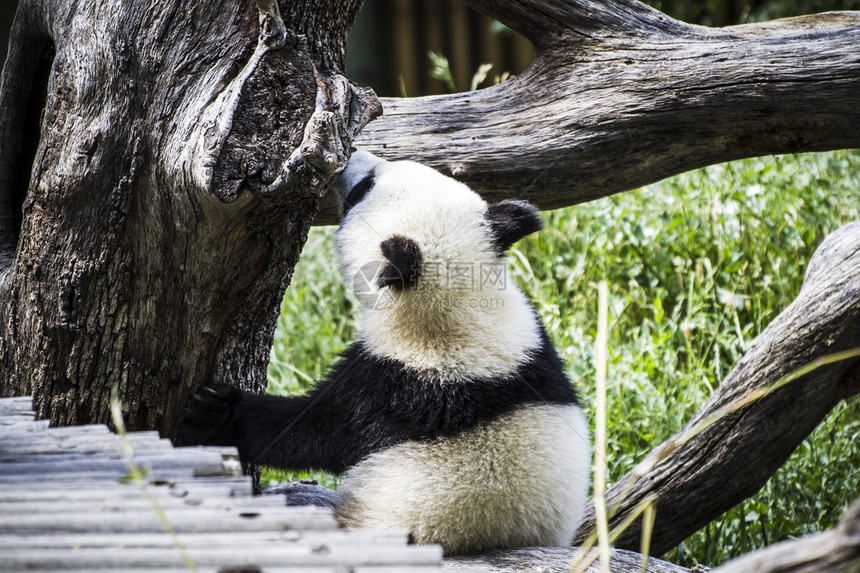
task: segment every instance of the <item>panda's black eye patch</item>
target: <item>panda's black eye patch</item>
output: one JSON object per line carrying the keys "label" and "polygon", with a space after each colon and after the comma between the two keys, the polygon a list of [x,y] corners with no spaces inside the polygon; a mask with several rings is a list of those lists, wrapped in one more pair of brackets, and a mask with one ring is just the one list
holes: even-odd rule
{"label": "panda's black eye patch", "polygon": [[400,290],[417,285],[421,274],[423,259],[420,247],[414,240],[398,235],[394,235],[380,244],[381,251],[386,260],[385,264],[376,283],[379,288],[390,287],[396,290]]}
{"label": "panda's black eye patch", "polygon": [[356,205],[363,200],[366,195],[374,186],[374,178],[373,174],[369,174],[362,179],[349,191],[344,199],[343,208],[343,212],[344,216]]}

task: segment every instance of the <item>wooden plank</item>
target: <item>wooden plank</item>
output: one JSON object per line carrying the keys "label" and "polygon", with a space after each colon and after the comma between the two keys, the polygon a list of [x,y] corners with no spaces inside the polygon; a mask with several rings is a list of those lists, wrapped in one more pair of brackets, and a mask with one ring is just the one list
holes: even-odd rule
{"label": "wooden plank", "polygon": [[[37,453],[29,453],[24,451],[14,452],[4,452],[0,451],[0,464],[12,464],[25,463],[36,464],[59,463],[57,462],[67,463],[85,460],[96,460],[100,461],[119,460],[123,460],[123,455],[119,452],[104,450],[99,451],[89,450],[65,450],[47,453],[43,452]],[[139,459],[143,456],[137,451],[134,459]],[[172,450],[162,449],[162,455]],[[148,456],[157,456],[158,454],[149,453]]]}
{"label": "wooden plank", "polygon": [[49,422],[46,420],[33,420],[29,421],[10,419],[4,418],[0,423],[0,437],[5,437],[8,435],[12,435],[30,432],[46,430],[49,426]]}
{"label": "wooden plank", "polygon": [[[125,478],[128,474],[128,470],[109,474],[97,471],[84,471],[62,475],[63,483],[71,484],[81,481],[93,481],[98,480],[115,481]],[[4,488],[13,483],[25,483],[32,482],[33,484],[47,482],[57,482],[60,476],[39,474],[35,475],[12,474],[0,475],[0,483]],[[161,469],[157,472],[148,473],[148,479],[166,481],[180,479],[189,479],[194,477],[194,469],[190,468],[175,468]],[[45,487],[41,485],[37,487]]]}
{"label": "wooden plank", "polygon": [[[174,543],[178,538],[200,571],[216,573],[226,566],[265,567],[266,573],[304,572],[379,573],[440,571],[442,555],[439,546],[409,546],[407,531],[341,531],[330,509],[311,507],[286,507],[282,496],[252,497],[251,479],[240,475],[237,449],[210,447],[175,448],[155,432],[139,432],[121,438],[102,425],[50,429],[45,421],[34,421],[29,399],[0,399],[0,540],[0,570],[12,573],[19,571],[120,571],[127,573],[157,571],[189,571]],[[150,471],[145,486],[121,481],[127,474],[126,451],[130,447],[137,465]],[[166,534],[161,516],[169,523],[176,536]]]}
{"label": "wooden plank", "polygon": [[28,396],[23,396],[21,397],[14,397],[0,398],[0,412],[6,410],[23,409],[31,411],[33,410],[33,404],[32,397]]}
{"label": "wooden plank", "polygon": [[[109,512],[118,513],[132,511],[151,510],[153,506],[152,501],[141,494],[131,497],[123,497],[117,496],[111,499],[96,500],[38,501],[7,502],[2,505],[3,513],[42,514],[69,514],[87,512]],[[248,498],[234,498],[209,496],[205,497],[197,496],[181,498],[163,496],[155,500],[161,508],[199,508],[237,510],[261,510],[267,508],[275,508],[286,507],[284,500],[275,496],[259,496]]]}
{"label": "wooden plank", "polygon": [[[50,432],[55,434],[68,435],[78,435],[95,433],[112,434],[107,426],[103,424],[92,424],[90,425],[55,427],[50,427]],[[37,420],[34,424],[34,428],[41,429],[47,431],[49,427],[49,420]],[[14,425],[7,428],[0,429],[0,434],[17,431]]]}
{"label": "wooden plank", "polygon": [[[73,485],[61,480],[41,483],[37,489],[29,482],[10,483],[0,489],[0,503],[35,501],[55,502],[70,501],[102,501],[111,497],[122,498],[131,498],[144,495],[136,484],[105,481],[85,482],[78,482]],[[171,483],[153,484],[146,484],[147,491],[158,498],[169,497],[180,498],[209,495],[214,496],[243,497],[252,495],[251,479],[247,476],[230,478],[201,478],[178,480]]]}
{"label": "wooden plank", "polygon": [[[158,480],[150,479],[145,482],[150,486],[160,487],[165,486],[189,488],[198,485],[224,484],[230,482],[238,484],[250,483],[250,478],[246,476],[203,476],[197,477],[190,476],[169,480]],[[124,482],[106,480],[99,476],[91,480],[78,479],[72,487],[63,476],[53,475],[55,476],[42,476],[41,487],[64,490],[110,487],[114,484],[130,487],[134,484],[129,485]],[[7,489],[14,489],[35,490],[34,488],[21,485],[10,484],[6,489],[0,488],[0,497],[2,497]]]}
{"label": "wooden plank", "polygon": [[[233,548],[214,547],[204,549],[188,548],[187,553],[193,562],[201,567],[272,566],[334,566],[413,565],[438,565],[442,558],[441,547],[418,545],[380,548],[371,546],[347,546],[323,545],[315,547],[292,545],[284,545],[246,553],[241,547]],[[183,565],[179,550],[170,549],[106,548],[85,551],[46,549],[36,552],[12,549],[0,554],[0,570],[41,568],[58,570],[72,568],[111,569],[141,567],[157,568]]]}
{"label": "wooden plank", "polygon": [[[117,471],[127,473],[128,467],[125,458],[114,451],[73,457],[64,457],[53,459],[32,460],[27,456],[17,456],[0,465],[0,475],[46,473],[77,473],[83,471],[102,471],[111,474]],[[187,452],[180,454],[170,450],[135,453],[133,460],[142,468],[146,466],[155,471],[164,468],[176,468],[187,466],[196,468],[200,466],[213,466],[223,471],[224,461],[220,454],[212,452]]]}
{"label": "wooden plank", "polygon": [[27,421],[35,421],[35,414],[30,411],[20,410],[22,411],[9,411],[5,412],[0,415],[0,426],[8,426],[12,425],[16,422]]}
{"label": "wooden plank", "polygon": [[[354,569],[348,566],[338,567],[316,566],[292,566],[287,568],[277,567],[267,567],[263,573],[353,573]],[[115,569],[105,568],[97,570],[102,572],[111,571],[118,573],[153,573],[153,568],[131,568],[123,567]],[[189,573],[189,568],[184,565],[157,568],[158,573]],[[16,569],[3,570],[3,573],[53,573],[56,569]],[[198,566],[196,570],[200,573],[225,573],[221,567],[202,567]],[[63,569],[63,573],[90,573],[95,569],[89,568],[71,568]],[[396,570],[405,573],[412,573],[413,569],[408,566],[399,566]],[[246,570],[241,573],[256,573],[256,569]],[[442,569],[436,568],[434,573],[441,573]]]}
{"label": "wooden plank", "polygon": [[[245,547],[260,545],[274,546],[283,543],[328,544],[336,543],[343,545],[363,544],[368,545],[406,545],[408,540],[408,532],[404,530],[354,530],[306,531],[288,530],[290,531],[231,532],[227,533],[213,532],[177,534],[177,538],[184,546],[202,548],[235,545]],[[61,534],[52,535],[44,534],[0,534],[0,550],[11,548],[26,549],[61,548],[85,550],[91,548],[122,547],[135,547],[140,548],[151,547],[170,548],[174,547],[174,539],[165,532],[116,535],[111,533],[80,533],[71,535]]]}
{"label": "wooden plank", "polygon": [[[51,431],[36,435],[32,435],[24,439],[17,439],[0,443],[0,453],[5,454],[25,453],[30,452],[34,454],[43,453],[60,453],[78,451],[89,451],[96,452],[104,450],[122,451],[123,444],[118,437],[114,435],[81,439],[64,439],[53,435]],[[139,437],[131,433],[129,442],[135,451],[166,450],[174,448],[168,439],[152,439],[145,436]]]}
{"label": "wooden plank", "polygon": [[[72,435],[55,433],[53,428],[48,431],[30,435],[25,439],[19,439],[0,442],[0,454],[53,453],[62,453],[78,451],[96,452],[107,451],[125,453],[125,439],[114,434],[94,435],[90,434]],[[238,459],[238,450],[233,447],[209,446],[192,446],[175,448],[168,439],[161,439],[157,432],[138,432],[128,434],[126,439],[134,451],[167,450],[173,451],[179,457],[188,452],[205,452],[218,453],[227,458]]]}
{"label": "wooden plank", "polygon": [[[266,512],[234,510],[211,510],[203,508],[164,508],[164,515],[176,532],[213,532],[283,530],[295,529],[304,530],[317,530],[336,529],[338,525],[330,510],[310,507],[285,507],[277,509],[269,508]],[[7,533],[149,533],[163,531],[163,526],[152,507],[138,511],[132,509],[115,513],[54,514],[49,517],[42,515],[6,515],[0,523],[0,534]]]}
{"label": "wooden plank", "polygon": [[[398,573],[402,572],[407,573],[442,573],[443,569],[439,566],[425,566],[417,565],[413,566],[405,565],[399,565],[395,566],[359,566],[353,569],[351,573]],[[487,573],[485,569],[469,568],[464,568],[456,567],[457,573]],[[266,568],[265,573],[278,573],[277,569]],[[533,571],[544,571],[541,569],[536,569]]]}

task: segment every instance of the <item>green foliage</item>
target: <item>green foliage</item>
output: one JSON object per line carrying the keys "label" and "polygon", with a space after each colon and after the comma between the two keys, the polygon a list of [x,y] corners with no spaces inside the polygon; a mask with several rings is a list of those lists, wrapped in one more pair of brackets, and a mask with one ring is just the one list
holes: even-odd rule
{"label": "green foliage", "polygon": [[[429,50],[428,55],[432,65],[430,73],[431,77],[443,81],[451,92],[457,91],[448,59],[442,55]],[[486,80],[493,66],[489,63],[483,63],[478,68],[472,77],[469,89],[472,91],[477,90],[480,85]],[[506,72],[493,78],[493,85],[503,82],[511,77],[509,73]]]}
{"label": "green foliage", "polygon": [[428,56],[431,61],[433,67],[431,68],[430,75],[434,78],[444,82],[449,90],[453,92],[456,91],[456,88],[448,59],[444,56],[436,53],[432,51],[428,51]]}
{"label": "green foliage", "polygon": [[[334,254],[333,227],[317,227],[311,229],[300,260],[294,271],[292,285],[285,293],[268,367],[268,393],[280,395],[303,394],[310,389],[314,381],[320,379],[336,356],[355,336],[355,314],[360,305],[353,293],[344,283]],[[263,487],[284,481],[300,479],[313,479],[327,487],[336,487],[336,477],[322,472],[285,472],[266,470],[261,480]]]}
{"label": "green foliage", "polygon": [[752,12],[749,19],[753,21],[762,21],[786,17],[830,11],[853,10],[860,10],[860,0],[771,0],[763,3],[760,7]]}
{"label": "green foliage", "polygon": [[[594,371],[592,352],[596,326],[595,283],[607,279],[611,288],[608,459],[610,481],[618,479],[655,446],[676,432],[700,407],[743,354],[752,340],[797,295],[810,255],[828,232],[860,215],[858,152],[747,159],[686,173],[647,188],[549,214],[546,231],[521,242],[514,251],[513,273],[536,305],[563,356],[590,414]],[[853,407],[838,407],[758,495],[723,515],[679,547],[669,559],[689,566],[697,562],[714,565],[768,543],[831,526],[851,500],[860,495],[857,476],[860,422],[856,398]]]}
{"label": "green foliage", "polygon": [[[626,473],[650,450],[677,431],[697,411],[746,350],[751,340],[798,294],[808,260],[825,235],[845,222],[860,218],[860,151],[759,158],[734,162],[686,173],[646,188],[546,214],[546,230],[520,242],[511,252],[511,274],[535,305],[568,367],[569,375],[579,390],[588,416],[593,416],[593,350],[597,316],[595,283],[606,279],[610,286],[608,410],[608,475],[611,482]],[[832,526],[849,502],[860,495],[856,470],[860,465],[860,400],[838,406],[757,495],[732,509],[676,548],[668,557],[678,563],[714,565],[763,545]],[[270,392],[281,394],[304,391],[355,333],[356,299],[341,282],[332,247],[333,228],[313,229],[285,298],[270,366]],[[330,476],[312,475],[326,486],[335,482]],[[282,479],[284,474],[268,473],[269,479]]]}

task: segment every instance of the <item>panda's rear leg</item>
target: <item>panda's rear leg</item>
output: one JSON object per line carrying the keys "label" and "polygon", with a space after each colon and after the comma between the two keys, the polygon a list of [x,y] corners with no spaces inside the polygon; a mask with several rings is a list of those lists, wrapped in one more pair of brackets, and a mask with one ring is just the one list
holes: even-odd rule
{"label": "panda's rear leg", "polygon": [[341,500],[340,493],[320,485],[316,481],[303,479],[296,481],[286,482],[269,487],[262,491],[262,495],[285,495],[286,506],[306,506],[310,505],[322,507],[334,508]]}

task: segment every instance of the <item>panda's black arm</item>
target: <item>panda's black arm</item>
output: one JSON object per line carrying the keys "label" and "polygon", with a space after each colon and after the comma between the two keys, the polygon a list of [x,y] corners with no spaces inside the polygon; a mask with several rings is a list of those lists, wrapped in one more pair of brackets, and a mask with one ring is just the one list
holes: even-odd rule
{"label": "panda's black arm", "polygon": [[321,387],[310,396],[284,397],[247,393],[232,387],[202,390],[186,413],[180,431],[179,442],[187,446],[191,444],[236,446],[244,462],[287,469],[321,469],[337,473],[341,472],[352,462],[353,450],[350,445],[354,437],[346,425],[346,417]]}

